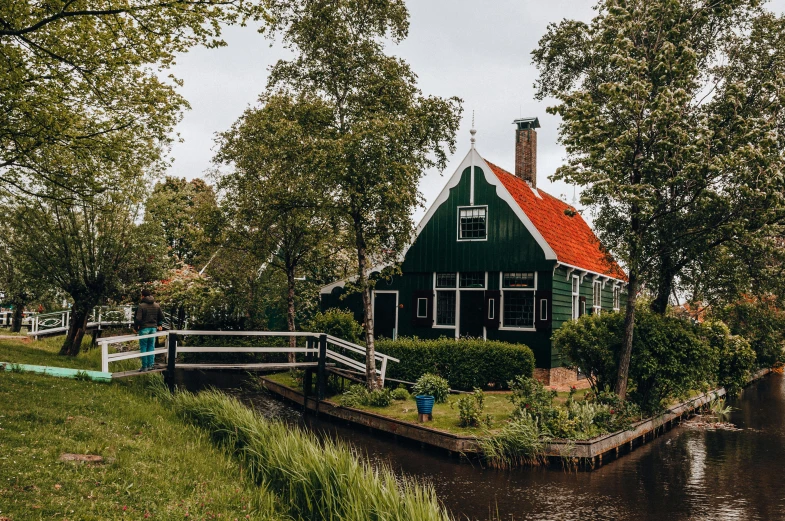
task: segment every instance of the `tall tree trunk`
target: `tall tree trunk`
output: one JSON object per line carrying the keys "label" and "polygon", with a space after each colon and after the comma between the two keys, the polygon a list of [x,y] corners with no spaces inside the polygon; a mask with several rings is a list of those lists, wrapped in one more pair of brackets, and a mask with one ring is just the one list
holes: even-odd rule
{"label": "tall tree trunk", "polygon": [[24,309],[24,303],[14,302],[14,309],[12,317],[11,332],[17,333],[21,331]]}
{"label": "tall tree trunk", "polygon": [[[288,332],[295,332],[295,277],[294,266],[287,266],[287,322]],[[296,356],[293,352],[288,354],[288,359],[289,363],[296,363]],[[292,348],[296,347],[296,337],[292,336],[289,339],[289,346]]]}
{"label": "tall tree trunk", "polygon": [[367,252],[364,237],[358,223],[355,223],[356,242],[358,266],[358,280],[362,294],[364,320],[366,345],[366,376],[367,386],[369,390],[375,390],[378,386],[378,382],[376,373],[375,354],[375,346],[373,330],[373,320],[371,288],[367,279]]}
{"label": "tall tree trunk", "polygon": [[669,256],[665,255],[661,258],[661,264],[658,276],[656,292],[656,296],[650,305],[650,309],[655,313],[662,315],[666,312],[670,297],[673,291],[673,283],[675,278],[673,264]]}
{"label": "tall tree trunk", "polygon": [[67,335],[60,352],[61,355],[76,356],[80,353],[82,340],[85,334],[88,319],[93,306],[89,304],[81,304],[75,303],[71,311],[70,322]]}
{"label": "tall tree trunk", "polygon": [[624,332],[621,355],[620,357],[616,384],[614,389],[616,393],[622,400],[626,399],[628,377],[632,350],[635,313],[635,306],[637,299],[637,275],[633,271],[629,277],[628,290],[625,313]]}

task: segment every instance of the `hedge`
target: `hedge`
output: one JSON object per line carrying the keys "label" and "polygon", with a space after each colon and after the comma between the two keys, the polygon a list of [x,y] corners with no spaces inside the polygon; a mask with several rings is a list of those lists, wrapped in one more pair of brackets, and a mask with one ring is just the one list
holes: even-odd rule
{"label": "hedge", "polygon": [[447,379],[452,389],[469,391],[476,387],[483,388],[506,389],[509,381],[519,375],[532,376],[534,368],[534,356],[530,348],[524,345],[497,341],[486,341],[475,339],[448,339],[426,340],[415,338],[400,338],[396,340],[379,339],[375,344],[378,352],[400,359],[399,363],[391,362],[387,368],[387,377],[413,382],[426,373],[434,373]]}

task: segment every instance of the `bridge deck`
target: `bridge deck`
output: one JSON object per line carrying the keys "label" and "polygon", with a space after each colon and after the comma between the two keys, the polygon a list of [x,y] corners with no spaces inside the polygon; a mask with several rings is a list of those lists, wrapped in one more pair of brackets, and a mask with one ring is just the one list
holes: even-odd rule
{"label": "bridge deck", "polygon": [[[176,369],[195,370],[233,370],[256,371],[273,371],[296,368],[317,368],[317,362],[305,362],[301,363],[273,363],[239,364],[215,364],[205,363],[197,364],[177,363]],[[135,370],[111,373],[113,379],[137,376],[150,373],[159,373],[166,370],[166,366],[160,365],[156,365],[152,370],[145,372]],[[331,366],[335,364],[325,364]]]}

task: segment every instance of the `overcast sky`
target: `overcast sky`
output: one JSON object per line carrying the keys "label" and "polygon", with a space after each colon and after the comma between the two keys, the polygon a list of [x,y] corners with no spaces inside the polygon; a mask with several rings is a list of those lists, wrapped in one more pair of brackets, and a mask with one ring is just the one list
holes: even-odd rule
{"label": "overcast sky", "polygon": [[[458,96],[464,100],[463,120],[457,135],[458,146],[445,172],[429,171],[421,183],[421,190],[428,205],[434,200],[469,149],[471,118],[474,110],[478,150],[483,157],[511,171],[514,167],[514,119],[520,117],[538,117],[542,126],[538,131],[538,187],[558,197],[563,194],[571,202],[574,188],[563,183],[552,183],[547,179],[564,160],[564,149],[557,144],[558,118],[545,113],[549,102],[535,100],[533,83],[536,77],[530,54],[550,23],[566,18],[589,21],[593,15],[594,0],[496,0],[484,2],[464,0],[419,0],[408,2],[411,24],[408,39],[389,50],[406,60],[418,76],[420,89],[427,95]],[[197,48],[180,57],[173,71],[185,83],[181,91],[192,106],[176,129],[184,141],[173,147],[174,164],[168,174],[187,178],[202,177],[210,167],[214,149],[214,133],[227,129],[249,105],[255,104],[266,83],[270,65],[288,54],[250,27],[232,27],[225,31],[224,38],[229,46],[218,49]],[[779,13],[785,11],[785,0],[773,0],[768,7]]]}

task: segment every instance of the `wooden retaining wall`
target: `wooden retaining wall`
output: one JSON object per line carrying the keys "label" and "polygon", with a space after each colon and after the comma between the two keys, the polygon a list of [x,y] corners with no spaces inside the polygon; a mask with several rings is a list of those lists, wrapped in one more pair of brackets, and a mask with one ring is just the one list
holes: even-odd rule
{"label": "wooden retaining wall", "polygon": [[[627,430],[601,436],[586,441],[556,440],[546,445],[546,456],[570,462],[586,469],[593,469],[603,464],[603,458],[619,456],[622,450],[628,452],[665,432],[714,399],[725,395],[725,390],[721,388],[697,396],[674,406],[658,416],[635,423]],[[303,393],[261,376],[265,387],[272,392],[309,410],[360,425],[456,453],[468,455],[477,454],[479,449],[476,437],[457,435],[418,424],[391,418],[371,412],[342,406],[326,400],[319,402],[314,397],[304,398]],[[751,382],[771,372],[771,369],[764,369],[752,376]]]}

